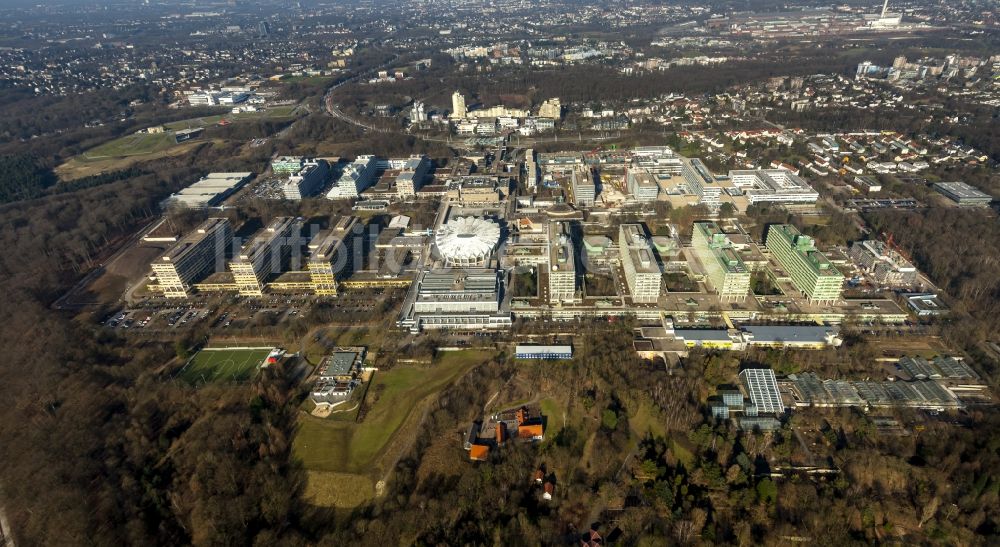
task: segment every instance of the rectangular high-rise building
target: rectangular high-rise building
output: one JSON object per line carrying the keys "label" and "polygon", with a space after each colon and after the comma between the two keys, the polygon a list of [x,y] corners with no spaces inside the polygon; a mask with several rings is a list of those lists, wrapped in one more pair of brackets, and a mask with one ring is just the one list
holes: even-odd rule
{"label": "rectangular high-rise building", "polygon": [[628,191],[637,201],[644,202],[651,202],[657,199],[659,192],[659,186],[653,175],[643,169],[635,168],[628,171],[627,176],[627,187]]}
{"label": "rectangular high-rise building", "polygon": [[705,205],[713,210],[717,210],[721,205],[721,198],[722,188],[717,182],[715,177],[704,163],[700,159],[689,159],[682,160],[682,167],[681,174],[690,191],[698,196],[700,204]]}
{"label": "rectangular high-rise building", "polygon": [[361,193],[375,182],[378,171],[378,159],[372,155],[363,155],[357,157],[355,161],[345,166],[342,173],[326,196],[330,199],[344,199],[357,198]]}
{"label": "rectangular high-rise building", "polygon": [[808,297],[811,303],[835,303],[840,297],[842,292],[844,277],[823,254],[816,249],[814,242],[810,237],[803,235],[792,225],[770,225],[766,238],[766,248],[771,252],[786,271],[796,288]]}
{"label": "rectangular high-rise building", "polygon": [[464,96],[459,91],[455,91],[452,96],[452,108],[451,119],[464,119],[467,114],[466,102]]}
{"label": "rectangular high-rise building", "polygon": [[640,303],[657,303],[661,291],[662,273],[649,242],[642,225],[638,224],[620,224],[618,242],[622,265],[633,302]]}
{"label": "rectangular high-rise building", "polygon": [[170,248],[166,253],[150,264],[165,295],[169,298],[184,298],[188,296],[192,283],[214,272],[224,259],[226,250],[232,244],[233,232],[230,222],[224,218],[210,218],[197,227],[195,231],[187,235]]}
{"label": "rectangular high-rise building", "polygon": [[307,265],[308,270],[317,295],[337,296],[337,280],[349,273],[353,263],[352,257],[354,228],[359,224],[358,219],[352,216],[344,216],[332,228],[322,231],[315,236],[309,244],[310,255]]}
{"label": "rectangular high-rise building", "polygon": [[696,255],[705,269],[707,277],[723,301],[739,301],[745,299],[750,290],[750,271],[734,248],[731,242],[715,222],[696,222],[693,229],[692,244]]}
{"label": "rectangular high-rise building", "polygon": [[537,186],[538,178],[538,167],[536,163],[534,151],[533,149],[527,149],[525,153],[525,168],[526,174],[525,183],[527,188],[532,190]]}
{"label": "rectangular high-rise building", "polygon": [[579,169],[574,169],[571,177],[574,202],[577,205],[589,207],[594,206],[596,198],[596,186],[593,177],[588,168],[584,167]]}
{"label": "rectangular high-rise building", "polygon": [[297,228],[297,223],[294,217],[278,217],[252,239],[229,264],[240,294],[246,296],[262,296],[264,284],[269,276],[281,271],[290,253],[290,247],[287,240]]}
{"label": "rectangular high-rise building", "polygon": [[395,178],[397,195],[404,199],[414,197],[416,193],[421,187],[431,167],[431,161],[425,156],[415,155],[410,157],[404,162],[400,174]]}
{"label": "rectangular high-rise building", "polygon": [[549,256],[548,289],[550,303],[555,303],[574,300],[576,279],[574,247],[569,229],[569,222],[551,222],[549,228]]}

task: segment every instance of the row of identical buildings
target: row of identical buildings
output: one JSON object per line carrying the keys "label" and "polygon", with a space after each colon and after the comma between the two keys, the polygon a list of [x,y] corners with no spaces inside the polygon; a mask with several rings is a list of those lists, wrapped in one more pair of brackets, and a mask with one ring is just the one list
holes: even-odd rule
{"label": "row of identical buildings", "polygon": [[[185,298],[198,290],[233,290],[244,296],[263,296],[269,281],[287,270],[293,250],[301,249],[306,241],[302,234],[301,220],[293,217],[277,217],[237,250],[232,224],[225,218],[209,218],[151,263],[155,284],[167,298]],[[303,283],[317,295],[336,295],[338,277],[349,270],[353,262],[353,235],[359,220],[353,217],[344,217],[333,226],[316,234],[304,245],[308,250],[304,261],[308,280]],[[208,281],[208,277],[228,271],[232,276]]]}

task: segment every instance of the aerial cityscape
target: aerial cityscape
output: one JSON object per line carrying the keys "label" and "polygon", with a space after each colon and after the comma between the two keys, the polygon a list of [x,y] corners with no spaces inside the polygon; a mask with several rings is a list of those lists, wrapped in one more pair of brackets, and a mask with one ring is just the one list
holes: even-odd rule
{"label": "aerial cityscape", "polygon": [[382,2],[370,0],[11,0],[0,6],[0,280],[7,359],[0,370],[0,541],[5,545],[858,545],[1000,545],[1000,7],[994,0],[747,1],[437,0]]}

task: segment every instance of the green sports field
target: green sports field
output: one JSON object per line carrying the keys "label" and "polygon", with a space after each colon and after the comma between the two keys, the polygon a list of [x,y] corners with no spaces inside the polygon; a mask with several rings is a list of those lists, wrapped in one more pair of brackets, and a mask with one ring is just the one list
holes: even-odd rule
{"label": "green sports field", "polygon": [[191,383],[198,384],[220,381],[225,382],[240,382],[252,378],[259,366],[270,353],[270,349],[244,349],[206,348],[197,353],[180,372],[180,377]]}

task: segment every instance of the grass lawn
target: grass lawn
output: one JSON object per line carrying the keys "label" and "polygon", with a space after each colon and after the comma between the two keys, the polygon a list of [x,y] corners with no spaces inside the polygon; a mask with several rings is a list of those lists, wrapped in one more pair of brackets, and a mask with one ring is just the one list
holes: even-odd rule
{"label": "grass lawn", "polygon": [[299,426],[293,445],[294,452],[308,471],[315,472],[367,474],[372,481],[377,480],[388,469],[379,469],[378,459],[397,439],[403,441],[402,436],[396,434],[420,403],[435,394],[473,367],[489,359],[490,352],[470,350],[458,352],[447,352],[437,357],[432,365],[427,367],[401,366],[376,374],[366,396],[371,408],[360,424],[353,421],[319,418],[300,413]]}
{"label": "grass lawn", "polygon": [[554,399],[550,398],[544,398],[539,403],[541,414],[546,418],[546,428],[545,435],[547,439],[553,438],[565,426],[564,421],[564,406]]}
{"label": "grass lawn", "polygon": [[342,508],[354,508],[374,496],[374,484],[368,476],[358,474],[321,471],[307,471],[307,482],[305,492],[306,499],[318,506]]}
{"label": "grass lawn", "polygon": [[251,378],[256,372],[259,366],[270,353],[270,349],[219,349],[206,348],[197,353],[180,372],[180,377],[191,383],[196,384],[218,381],[227,381],[240,382]]}
{"label": "grass lawn", "polygon": [[205,144],[204,139],[186,142],[142,155],[107,157],[103,159],[90,159],[84,154],[75,156],[59,166],[55,170],[61,181],[70,181],[88,176],[124,169],[141,160],[150,160],[165,157],[174,157],[183,155],[197,147]]}
{"label": "grass lawn", "polygon": [[654,437],[661,437],[666,435],[665,430],[655,414],[650,404],[642,404],[637,411],[633,415],[629,417],[629,425],[634,435],[640,439],[645,438],[647,432]]}
{"label": "grass lawn", "polygon": [[137,133],[119,138],[102,144],[83,153],[82,157],[86,160],[95,160],[145,155],[165,150],[172,147],[176,144],[174,135],[170,133],[149,134]]}

